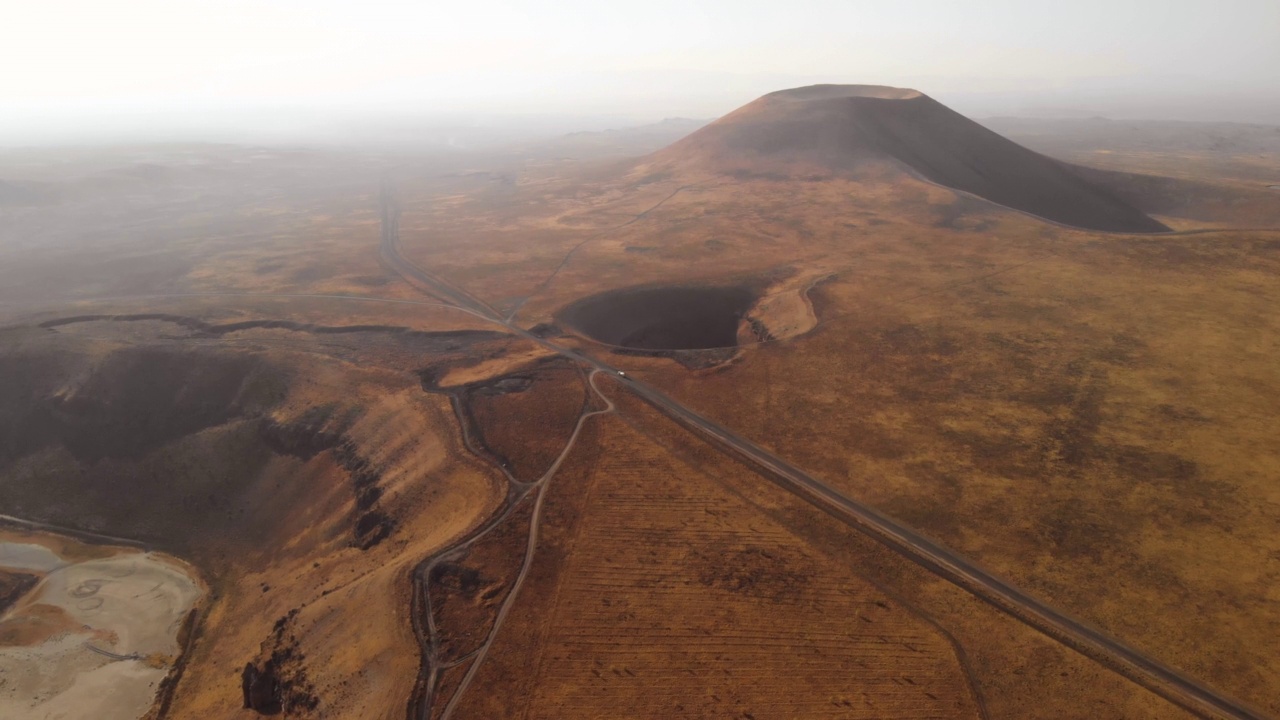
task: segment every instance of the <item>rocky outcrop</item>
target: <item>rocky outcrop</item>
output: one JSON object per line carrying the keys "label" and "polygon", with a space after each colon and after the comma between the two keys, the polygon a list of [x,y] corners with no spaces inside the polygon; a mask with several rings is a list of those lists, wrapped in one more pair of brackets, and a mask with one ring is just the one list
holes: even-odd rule
{"label": "rocky outcrop", "polygon": [[249,661],[241,672],[241,684],[243,707],[264,715],[285,714],[289,716],[309,716],[321,704],[303,666],[305,658],[298,647],[298,641],[293,632],[293,625],[299,610],[295,609],[275,622],[271,636],[262,645],[261,662]]}
{"label": "rocky outcrop", "polygon": [[262,438],[275,452],[307,460],[322,452],[331,451],[335,461],[348,473],[355,498],[356,513],[353,531],[355,545],[366,550],[375,546],[391,534],[395,526],[394,520],[379,507],[383,491],[380,485],[381,473],[358,450],[354,442],[345,436],[342,430],[332,429],[329,410],[317,408],[315,412],[308,413],[295,422],[284,423],[264,418],[260,431]]}

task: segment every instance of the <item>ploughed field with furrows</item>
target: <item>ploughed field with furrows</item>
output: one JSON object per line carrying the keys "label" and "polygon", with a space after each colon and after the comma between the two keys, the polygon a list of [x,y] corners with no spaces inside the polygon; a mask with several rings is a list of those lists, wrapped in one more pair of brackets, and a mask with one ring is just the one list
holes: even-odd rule
{"label": "ploughed field with furrows", "polygon": [[827,717],[860,718],[980,717],[970,680],[951,641],[930,622],[843,566],[819,557],[807,542],[764,514],[720,479],[706,476],[621,420],[600,418],[598,456],[591,464],[567,468],[552,488],[534,575],[474,680],[489,693],[468,693],[454,717],[490,717],[524,707],[523,717],[605,717],[624,707],[632,717]]}

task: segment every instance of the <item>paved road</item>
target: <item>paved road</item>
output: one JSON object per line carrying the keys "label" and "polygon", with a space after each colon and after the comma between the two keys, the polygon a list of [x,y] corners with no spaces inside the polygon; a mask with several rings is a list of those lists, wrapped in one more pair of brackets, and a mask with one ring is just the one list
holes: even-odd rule
{"label": "paved road", "polygon": [[868,506],[846,496],[824,482],[725,427],[686,408],[657,389],[574,349],[562,347],[512,324],[491,307],[403,258],[399,250],[397,210],[389,187],[384,187],[381,259],[413,285],[502,326],[514,334],[600,372],[607,373],[628,390],[713,445],[759,469],[765,475],[830,514],[860,530],[931,571],[1051,637],[1105,665],[1176,704],[1200,716],[1238,720],[1267,720],[1268,716],[1220,693],[1094,628],[1043,603],[957,553],[925,537]]}

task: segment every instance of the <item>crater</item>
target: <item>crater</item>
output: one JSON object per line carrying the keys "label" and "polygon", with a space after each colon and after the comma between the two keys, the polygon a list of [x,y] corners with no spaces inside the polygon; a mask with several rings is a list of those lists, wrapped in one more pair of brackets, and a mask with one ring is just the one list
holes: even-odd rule
{"label": "crater", "polygon": [[755,302],[757,293],[749,287],[740,286],[665,286],[621,289],[593,295],[575,302],[561,310],[557,317],[561,323],[594,340],[609,345],[638,350],[696,350],[738,346],[739,325]]}
{"label": "crater", "polygon": [[913,89],[871,85],[852,85],[820,84],[773,92],[765,97],[789,101],[808,101],[835,100],[851,98],[868,98],[886,100],[909,100],[922,97],[922,93]]}

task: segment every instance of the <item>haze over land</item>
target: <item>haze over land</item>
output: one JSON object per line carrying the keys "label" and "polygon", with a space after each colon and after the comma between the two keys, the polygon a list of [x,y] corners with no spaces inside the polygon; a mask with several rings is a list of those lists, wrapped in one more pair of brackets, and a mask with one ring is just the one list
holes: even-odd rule
{"label": "haze over land", "polygon": [[995,0],[962,3],[928,0],[904,3],[822,0],[783,3],[697,2],[596,3],[585,0],[439,3],[363,2],[190,2],[55,0],[10,7],[0,36],[0,144],[138,140],[340,141],[378,140],[388,127],[501,124],[511,130],[565,132],[656,121],[667,116],[713,118],[772,90],[825,82],[860,82],[920,88],[967,116],[1018,115],[1280,122],[1280,91],[1273,72],[1280,64],[1280,6],[1269,0],[1087,1],[1052,5]]}
{"label": "haze over land", "polygon": [[1271,124],[1278,10],[1272,3],[1081,3],[1049,10],[1011,2],[585,3],[202,2],[25,5],[0,33],[0,178],[0,715],[141,720],[283,717],[301,720],[595,720],[601,717],[877,720],[1263,720],[1280,717],[1280,313],[1280,124]]}

